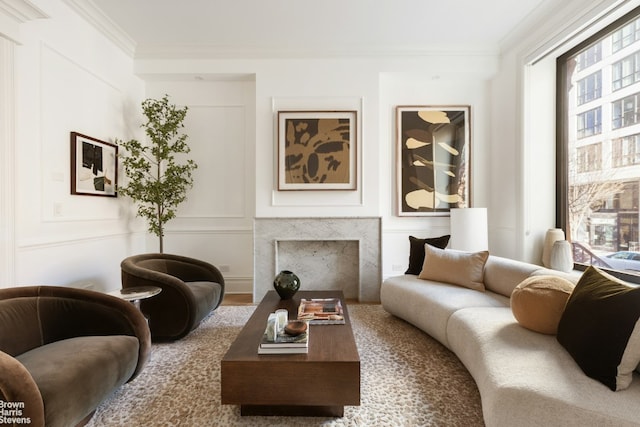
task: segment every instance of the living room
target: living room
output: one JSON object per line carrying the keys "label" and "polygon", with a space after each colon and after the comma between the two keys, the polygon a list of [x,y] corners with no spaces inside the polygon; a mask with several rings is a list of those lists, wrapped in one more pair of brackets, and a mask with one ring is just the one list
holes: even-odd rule
{"label": "living room", "polygon": [[[540,265],[546,230],[556,227],[556,115],[555,111],[556,57],[569,42],[577,43],[639,5],[638,1],[531,1],[510,13],[510,27],[499,26],[503,33],[482,40],[464,39],[452,34],[448,45],[387,46],[371,33],[363,46],[336,43],[332,48],[305,40],[309,48],[303,51],[296,42],[286,46],[245,45],[244,49],[229,47],[228,39],[206,46],[172,44],[169,34],[159,41],[135,40],[107,15],[108,1],[54,0],[14,0],[0,6],[0,152],[3,164],[0,170],[0,288],[43,284],[111,292],[121,287],[120,261],[131,255],[157,251],[157,238],[149,234],[128,197],[92,197],[71,194],[70,132],[79,132],[109,143],[118,139],[143,138],[141,101],[169,94],[171,102],[189,107],[185,128],[192,154],[199,164],[188,198],[166,229],[165,251],[204,260],[219,267],[226,279],[226,295],[243,295],[257,303],[262,295],[255,292],[273,283],[273,274],[255,274],[263,254],[256,253],[256,230],[262,221],[302,219],[320,221],[373,219],[378,225],[378,273],[370,285],[379,289],[381,280],[404,273],[409,255],[408,236],[435,237],[450,234],[449,216],[398,216],[396,112],[397,106],[469,106],[471,119],[469,205],[487,208],[490,254]],[[354,188],[347,191],[283,191],[278,189],[278,111],[355,111],[357,129]],[[491,27],[500,11],[485,6],[481,15],[464,15],[460,20]],[[379,13],[376,23],[384,26],[384,14]],[[440,17],[424,17],[425,25]],[[508,7],[509,1],[497,2],[498,7]],[[119,181],[126,179],[120,168]]]}
{"label": "living room", "polygon": [[[5,38],[4,127],[9,134],[3,139],[3,232],[1,281],[2,285],[38,283],[85,286],[106,290],[119,287],[119,262],[129,254],[157,250],[157,242],[145,233],[145,224],[136,218],[130,200],[70,195],[69,133],[75,131],[106,141],[142,137],[140,102],[168,93],[175,104],[193,106],[186,123],[193,154],[206,159],[197,172],[194,186],[175,221],[168,223],[166,251],[190,255],[224,266],[230,293],[252,293],[253,277],[253,218],[304,217],[380,217],[383,246],[380,266],[383,278],[400,272],[408,257],[407,234],[439,236],[449,231],[448,217],[397,217],[395,110],[396,105],[471,105],[472,126],[471,147],[471,204],[488,209],[491,252],[533,262],[540,257],[544,232],[555,225],[554,199],[543,195],[554,193],[554,165],[552,160],[554,151],[553,128],[540,125],[553,120],[552,108],[521,108],[521,91],[541,98],[540,85],[553,83],[553,75],[536,79],[535,87],[522,80],[540,68],[553,68],[553,61],[539,62],[523,76],[520,63],[555,36],[543,29],[569,25],[566,18],[585,8],[583,2],[570,3],[549,13],[544,25],[535,24],[535,13],[526,19],[530,24],[515,28],[502,55],[494,45],[443,52],[433,49],[416,56],[346,55],[296,58],[278,51],[279,58],[233,58],[197,56],[193,58],[134,57],[134,43],[115,28],[98,29],[85,16],[92,10],[82,2],[59,1],[41,4],[30,20],[14,22],[3,33],[16,37]],[[357,188],[353,191],[277,191],[274,180],[276,156],[274,112],[285,109],[345,109],[358,111],[359,140]],[[537,124],[533,129],[524,128],[531,120]],[[530,141],[546,140],[548,144],[526,143]],[[202,147],[203,140],[216,142]]]}

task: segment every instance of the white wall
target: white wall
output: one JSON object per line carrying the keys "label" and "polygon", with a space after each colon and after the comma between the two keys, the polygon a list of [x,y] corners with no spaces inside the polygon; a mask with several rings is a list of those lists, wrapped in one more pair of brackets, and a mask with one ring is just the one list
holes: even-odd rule
{"label": "white wall", "polygon": [[61,0],[33,1],[50,18],[23,23],[20,27],[21,44],[15,47],[15,136],[12,142],[15,150],[15,283],[6,283],[1,286],[40,284],[91,286],[99,291],[120,288],[120,261],[129,254],[144,251],[144,234],[132,219],[130,206],[120,198],[70,195],[70,131],[76,131],[109,142],[117,138],[127,138],[138,135],[138,106],[144,93],[143,81],[133,75],[133,60],[72,11]]}
{"label": "white wall", "polygon": [[[231,107],[238,104],[238,100],[222,97],[205,89],[208,78],[255,75],[255,129],[248,124],[247,133],[254,137],[247,147],[254,155],[255,161],[247,171],[246,178],[254,181],[253,193],[256,217],[359,217],[383,217],[383,276],[404,272],[407,266],[409,250],[408,236],[428,237],[449,233],[449,217],[398,218],[396,212],[395,105],[471,105],[472,126],[472,198],[475,206],[487,206],[490,193],[487,180],[490,121],[489,79],[497,69],[497,57],[490,55],[438,55],[425,57],[284,59],[244,60],[137,60],[135,70],[148,81],[148,95],[158,96],[168,91],[177,102],[194,106],[193,95],[199,92],[200,102]],[[276,114],[278,110],[356,110],[358,114],[358,187],[356,191],[277,191],[277,173]],[[223,264],[231,266],[225,276],[237,279],[236,287],[230,286],[230,291],[245,292],[240,282],[251,268],[245,262],[252,250],[241,231],[226,223],[227,232],[186,237],[186,232],[181,238],[181,249],[189,250],[208,242],[209,248],[224,247],[235,252],[219,255],[211,250],[201,252],[201,256],[208,257],[217,265]],[[238,82],[216,82],[217,88],[233,91]],[[204,191],[196,189],[189,198],[209,197]],[[240,192],[240,184],[228,179],[225,184]],[[205,81],[194,83],[194,75],[204,76]],[[193,149],[201,142],[189,137]],[[171,83],[167,76],[184,81]],[[212,223],[222,224],[218,214]],[[209,138],[215,144],[223,144],[220,140]],[[190,222],[183,218],[181,228]],[[194,130],[203,125],[193,123]],[[232,254],[236,262],[227,261]]]}
{"label": "white wall", "polygon": [[[193,172],[194,186],[187,194],[187,199],[178,209],[176,218],[167,224],[165,238],[165,252],[194,257],[211,263],[220,268],[225,278],[226,291],[230,293],[251,293],[253,280],[253,220],[255,209],[255,80],[253,76],[238,76],[232,79],[212,80],[212,76],[199,75],[197,80],[192,76],[174,80],[153,79],[147,82],[146,96],[157,99],[168,93],[171,103],[189,107],[182,132],[188,136],[187,142],[191,150],[189,156],[199,167]],[[147,240],[150,252],[158,249],[158,239],[153,236]]]}

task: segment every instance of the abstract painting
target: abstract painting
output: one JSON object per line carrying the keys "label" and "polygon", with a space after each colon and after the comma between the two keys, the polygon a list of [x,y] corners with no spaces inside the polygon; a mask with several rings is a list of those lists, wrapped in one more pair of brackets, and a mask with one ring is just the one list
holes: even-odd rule
{"label": "abstract painting", "polygon": [[71,194],[82,195],[117,197],[116,187],[117,183],[117,161],[118,149],[117,145],[106,142],[72,131],[70,135],[71,149]]}
{"label": "abstract painting", "polygon": [[448,216],[450,208],[469,207],[470,181],[470,106],[397,106],[396,110],[397,148],[398,216]]}
{"label": "abstract painting", "polygon": [[278,190],[356,190],[357,111],[278,111]]}

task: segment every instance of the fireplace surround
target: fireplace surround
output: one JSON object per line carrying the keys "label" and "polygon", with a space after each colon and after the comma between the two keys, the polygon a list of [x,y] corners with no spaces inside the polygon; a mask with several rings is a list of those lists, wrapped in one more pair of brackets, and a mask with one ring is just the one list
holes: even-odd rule
{"label": "fireplace surround", "polygon": [[273,279],[278,272],[284,269],[293,270],[301,279],[301,290],[343,290],[345,297],[363,302],[379,302],[380,296],[381,274],[381,219],[377,217],[288,218],[254,218],[254,278],[253,301],[261,301],[266,292],[273,289]]}

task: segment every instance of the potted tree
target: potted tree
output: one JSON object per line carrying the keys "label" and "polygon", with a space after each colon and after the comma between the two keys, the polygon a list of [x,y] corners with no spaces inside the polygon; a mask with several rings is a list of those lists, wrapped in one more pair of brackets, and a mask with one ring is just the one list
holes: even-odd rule
{"label": "potted tree", "polygon": [[177,206],[185,200],[187,191],[193,186],[192,172],[197,168],[197,164],[191,159],[180,161],[175,157],[190,153],[190,149],[186,143],[187,135],[179,133],[189,107],[179,108],[169,102],[167,94],[161,100],[147,99],[142,102],[142,110],[148,121],[142,125],[150,142],[147,146],[134,139],[127,141],[116,141],[123,148],[122,161],[125,172],[129,179],[127,185],[118,189],[120,193],[131,198],[138,206],[137,215],[148,220],[148,231],[159,237],[159,251],[163,254],[164,225],[175,217]]}

